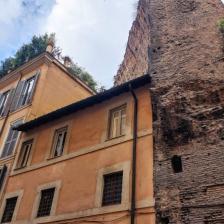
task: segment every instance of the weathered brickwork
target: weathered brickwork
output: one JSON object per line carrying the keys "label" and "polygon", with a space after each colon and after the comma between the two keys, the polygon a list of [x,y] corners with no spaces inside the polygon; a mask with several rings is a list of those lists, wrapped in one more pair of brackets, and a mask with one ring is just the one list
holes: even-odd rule
{"label": "weathered brickwork", "polygon": [[137,77],[147,73],[148,69],[148,46],[150,42],[149,29],[149,22],[147,12],[147,2],[143,1],[140,1],[138,6],[137,15],[135,20],[130,31],[125,54],[124,59],[115,77],[115,85],[121,84],[122,83],[126,81]]}
{"label": "weathered brickwork", "polygon": [[[143,18],[147,18],[149,26],[147,30],[148,34],[147,40],[149,45],[146,50],[146,44],[138,46],[148,52],[148,65],[153,84],[151,90],[153,97],[154,119],[154,186],[157,215],[157,223],[210,224],[219,224],[224,223],[224,68],[223,37],[217,26],[217,22],[224,17],[224,7],[220,0],[140,0],[140,4],[145,5]],[[182,158],[182,172],[174,173],[171,161],[176,154]],[[130,71],[137,65],[131,64]],[[141,55],[135,55],[140,61]],[[125,77],[127,68],[126,68],[123,73]],[[118,74],[122,76],[121,69]],[[138,39],[133,42],[138,43]]]}

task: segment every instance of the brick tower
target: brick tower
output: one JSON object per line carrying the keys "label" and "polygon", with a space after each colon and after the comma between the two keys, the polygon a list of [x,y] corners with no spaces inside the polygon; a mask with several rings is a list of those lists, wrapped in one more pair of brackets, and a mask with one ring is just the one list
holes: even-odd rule
{"label": "brick tower", "polygon": [[224,36],[217,24],[224,16],[224,7],[221,0],[140,0],[137,17],[131,30],[124,60],[115,79],[115,84],[145,73],[147,68],[153,83],[151,90],[154,114],[154,186],[157,215],[157,223],[210,224],[219,224],[224,223],[224,49]]}

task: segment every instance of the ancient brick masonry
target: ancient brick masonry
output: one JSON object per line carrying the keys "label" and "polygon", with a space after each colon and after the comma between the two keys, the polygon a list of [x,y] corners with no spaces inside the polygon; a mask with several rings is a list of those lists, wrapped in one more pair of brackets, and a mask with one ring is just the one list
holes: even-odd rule
{"label": "ancient brick masonry", "polygon": [[[140,40],[132,40],[134,44],[139,44],[138,49],[143,48],[135,54],[136,60],[122,71],[122,66],[119,72],[119,76],[135,69],[142,56],[139,52],[148,52],[147,63],[153,82],[151,92],[153,100],[154,118],[154,182],[157,216],[157,223],[210,224],[219,224],[224,223],[224,65],[223,38],[217,26],[217,22],[224,17],[224,8],[220,0],[140,0],[139,4],[145,5],[144,10],[139,12],[138,18],[147,18],[143,25],[148,24],[149,28],[142,30],[139,24],[138,36],[147,36],[148,44],[141,45]],[[174,155],[180,156],[182,160],[183,172],[175,173],[172,167],[171,161]],[[131,56],[126,51],[124,62]],[[145,64],[141,70],[145,71]],[[143,56],[142,63],[146,60]]]}

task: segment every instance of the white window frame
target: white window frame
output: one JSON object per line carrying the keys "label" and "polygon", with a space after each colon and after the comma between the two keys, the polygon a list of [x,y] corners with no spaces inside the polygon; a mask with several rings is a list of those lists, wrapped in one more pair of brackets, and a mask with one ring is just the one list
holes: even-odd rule
{"label": "white window frame", "polygon": [[[50,157],[53,158],[57,158],[63,155],[64,155],[65,151],[66,143],[68,136],[68,126],[66,125],[64,126],[63,126],[60,128],[58,128],[54,130],[54,134],[52,144],[51,153]],[[57,148],[58,139],[59,135],[58,134],[62,131],[64,133],[66,133],[63,147],[61,155],[55,156],[56,146]],[[64,135],[63,136],[64,138]]]}
{"label": "white window frame", "polygon": [[[107,137],[108,139],[112,139],[120,137],[126,135],[127,130],[127,105],[126,103],[114,108],[113,108],[109,111],[108,126],[108,132]],[[115,119],[113,115],[117,112],[119,112],[123,110],[124,108],[125,110],[125,120],[124,129],[124,133],[122,133],[122,113],[118,118],[118,119],[120,126],[119,134],[112,134],[115,130],[114,120]],[[121,115],[121,120],[120,118]]]}

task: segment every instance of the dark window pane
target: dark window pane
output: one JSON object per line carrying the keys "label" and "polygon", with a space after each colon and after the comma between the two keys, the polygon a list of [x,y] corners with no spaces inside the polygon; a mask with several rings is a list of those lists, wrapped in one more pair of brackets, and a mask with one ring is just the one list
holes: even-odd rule
{"label": "dark window pane", "polygon": [[41,197],[39,207],[37,214],[37,217],[49,216],[51,211],[52,204],[55,190],[55,188],[49,188],[51,189],[42,190],[41,193]]}
{"label": "dark window pane", "polygon": [[17,197],[12,197],[14,198],[10,198],[6,200],[6,203],[4,211],[2,218],[2,223],[11,222],[15,208],[17,200]]}
{"label": "dark window pane", "polygon": [[176,173],[179,173],[183,171],[182,166],[182,160],[180,156],[174,155],[176,156],[173,156],[171,160],[172,164],[173,171]]}
{"label": "dark window pane", "polygon": [[111,173],[113,174],[104,175],[104,183],[103,198],[102,205],[104,206],[108,205],[119,204],[121,203],[122,195],[122,188],[123,172],[121,171],[122,172]]}

